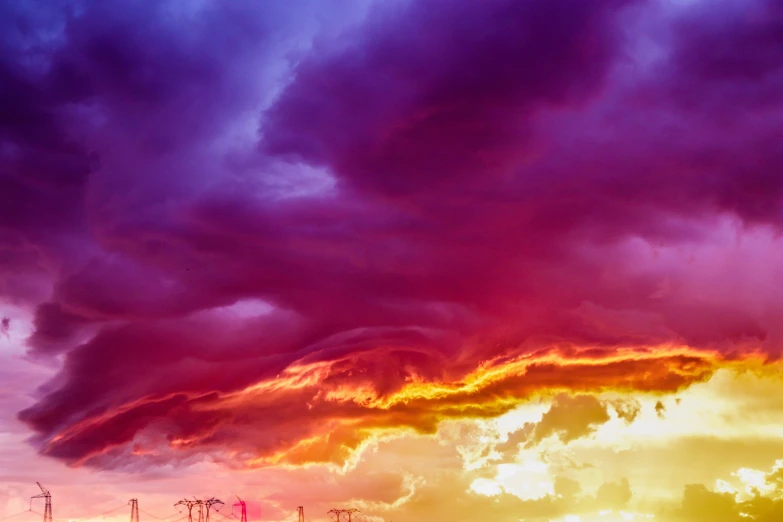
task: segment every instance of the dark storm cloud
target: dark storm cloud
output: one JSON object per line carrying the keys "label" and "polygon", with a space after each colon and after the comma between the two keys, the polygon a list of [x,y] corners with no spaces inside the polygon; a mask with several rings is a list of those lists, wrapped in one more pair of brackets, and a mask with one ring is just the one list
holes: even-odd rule
{"label": "dark storm cloud", "polygon": [[[542,389],[587,391],[603,387],[674,390],[710,375],[713,356],[671,351],[672,345],[716,351],[732,357],[756,347],[777,354],[775,280],[754,283],[752,299],[740,293],[736,275],[750,260],[731,265],[711,249],[728,248],[721,228],[729,217],[746,226],[780,227],[782,189],[779,138],[783,96],[779,1],[734,2],[674,8],[641,1],[560,2],[494,0],[480,3],[398,2],[369,6],[356,1],[328,10],[315,1],[283,6],[255,2],[59,3],[36,8],[7,4],[0,41],[0,202],[2,295],[36,309],[31,355],[64,354],[64,367],[35,405],[21,413],[44,453],[75,463],[109,467],[236,451],[244,462],[341,462],[365,439],[383,428],[432,432],[443,418],[498,415]],[[780,256],[771,234],[748,250],[773,265]],[[638,43],[654,36],[660,56],[646,61]],[[573,432],[556,425],[541,433],[580,436],[593,425],[589,422]],[[700,275],[716,272],[708,286],[697,286]],[[617,413],[628,421],[636,415],[630,406]]]}

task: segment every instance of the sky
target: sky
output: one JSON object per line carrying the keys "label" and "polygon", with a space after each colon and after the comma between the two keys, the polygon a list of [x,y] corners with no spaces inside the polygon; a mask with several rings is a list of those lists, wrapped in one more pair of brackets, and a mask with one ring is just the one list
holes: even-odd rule
{"label": "sky", "polygon": [[0,2],[0,316],[0,479],[0,522],[36,522],[44,510],[36,481],[52,492],[55,522],[119,522],[130,517],[129,499],[138,497],[142,521],[181,522],[178,499],[217,497],[226,503],[213,520],[229,519],[237,495],[247,502],[249,520],[293,521],[301,505],[309,522],[332,520],[329,509],[358,509],[358,522],[463,522],[776,521],[783,517],[783,144],[783,0],[151,0],[147,2],[82,0]]}

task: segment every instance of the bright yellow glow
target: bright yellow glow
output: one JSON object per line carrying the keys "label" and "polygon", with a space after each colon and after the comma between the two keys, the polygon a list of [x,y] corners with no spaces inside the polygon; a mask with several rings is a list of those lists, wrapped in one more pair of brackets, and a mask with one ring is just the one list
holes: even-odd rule
{"label": "bright yellow glow", "polygon": [[728,493],[734,495],[738,493],[737,489],[732,486],[726,480],[717,479],[715,483],[715,491],[721,493]]}
{"label": "bright yellow glow", "polygon": [[739,479],[739,480],[745,487],[744,491],[747,495],[752,497],[759,493],[763,495],[767,495],[773,492],[775,488],[766,482],[766,475],[763,471],[747,468],[740,468],[734,473],[731,474]]}
{"label": "bright yellow glow", "polygon": [[637,521],[646,520],[655,518],[654,514],[644,513],[640,513],[625,511],[602,510],[594,515],[567,515],[560,519],[554,519],[550,522],[614,522]]}
{"label": "bright yellow glow", "polygon": [[484,478],[478,478],[471,483],[470,489],[479,494],[487,496],[495,496],[500,494],[504,491],[502,488],[496,481]]}
{"label": "bright yellow glow", "polygon": [[554,493],[554,484],[548,471],[550,466],[534,457],[528,457],[517,463],[504,463],[496,466],[496,474],[493,479],[481,478],[474,480],[471,485],[472,490],[483,495],[492,496],[499,494],[504,491],[518,497],[523,500],[531,500],[543,498]]}

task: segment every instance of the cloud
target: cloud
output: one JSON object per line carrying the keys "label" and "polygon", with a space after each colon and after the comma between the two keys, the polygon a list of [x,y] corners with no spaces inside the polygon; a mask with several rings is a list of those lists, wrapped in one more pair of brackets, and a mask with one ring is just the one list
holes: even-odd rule
{"label": "cloud", "polygon": [[662,418],[666,415],[665,414],[666,409],[664,405],[661,401],[657,401],[655,405],[655,410],[657,415]]}
{"label": "cloud", "polygon": [[628,503],[632,496],[630,485],[627,479],[615,483],[607,482],[602,484],[598,489],[595,496],[595,503],[602,509],[619,509],[623,507]]}
{"label": "cloud", "polygon": [[577,481],[561,476],[556,476],[554,482],[554,492],[556,496],[563,497],[569,499],[577,495],[581,492],[581,487]]}
{"label": "cloud", "polygon": [[[667,369],[653,377],[660,369],[660,357],[604,363],[599,360],[579,364],[542,362],[498,367],[499,373],[484,371],[468,375],[462,383],[443,383],[441,392],[426,386],[404,385],[405,373],[397,381],[385,382],[376,363],[376,349],[363,356],[355,350],[341,359],[324,362],[296,363],[296,347],[306,332],[293,317],[286,336],[278,326],[279,317],[262,316],[259,326],[275,324],[279,345],[267,355],[259,357],[250,348],[256,336],[247,337],[248,331],[232,332],[223,321],[194,320],[185,335],[179,328],[128,328],[102,333],[70,357],[62,381],[73,383],[49,393],[45,401],[23,411],[20,418],[47,437],[42,440],[44,452],[76,464],[111,465],[133,456],[128,445],[136,437],[151,437],[159,447],[159,457],[165,459],[193,452],[209,451],[236,464],[331,462],[342,466],[354,450],[380,430],[413,430],[423,433],[434,433],[440,421],[454,418],[491,417],[509,411],[520,401],[544,390],[617,386],[649,366],[647,381],[632,386],[674,390],[709,373],[711,362],[673,356]],[[571,399],[562,396],[533,432],[537,441],[555,432],[566,441],[590,432],[594,422],[603,421],[607,409],[591,398]],[[386,348],[383,359],[414,372],[417,353],[409,338],[404,346]],[[95,367],[105,364],[97,356],[116,358],[112,365],[123,368],[122,373],[108,373],[90,378],[91,388],[83,384]],[[134,384],[156,392],[154,396],[133,400]],[[143,356],[130,348],[144,338],[149,351]],[[157,346],[169,346],[177,338],[178,350],[159,350]],[[587,369],[593,374],[588,380],[582,376]],[[697,372],[683,380],[683,372]]]}
{"label": "cloud", "polygon": [[7,338],[6,339],[10,341],[10,318],[4,317],[3,317],[1,322],[0,320],[0,334]]}
{"label": "cloud", "polygon": [[[729,491],[713,491],[703,484],[691,483],[684,485],[680,499],[676,506],[668,507],[662,504],[659,508],[657,515],[668,520],[675,520],[684,522],[708,519],[729,522],[749,519],[753,520],[770,521],[780,514],[783,507],[780,497],[781,489],[773,488],[764,492],[755,491],[750,499],[740,499],[736,494]],[[632,496],[628,481],[624,479],[616,483],[604,483],[598,490],[593,500],[604,509],[618,510],[628,503]],[[770,473],[766,473],[767,481],[779,469],[779,460]]]}
{"label": "cloud", "polygon": [[783,461],[777,461],[775,465],[772,470],[768,473],[766,478],[766,482],[771,485],[777,490],[783,492]]}
{"label": "cloud", "polygon": [[741,518],[736,508],[735,502],[731,494],[725,493],[716,493],[708,490],[705,486],[693,484],[685,487],[683,495],[682,506],[680,513],[680,517],[689,520],[701,520],[707,517],[713,520],[724,522],[739,521]]}
{"label": "cloud", "polygon": [[[525,439],[537,442],[553,435],[568,443],[590,434],[614,412],[627,423],[640,414],[633,403],[602,403],[588,394],[604,391],[674,392],[710,378],[718,368],[754,356],[777,358],[781,345],[779,285],[781,197],[779,138],[781,60],[776,60],[779,5],[772,0],[678,7],[622,0],[558,3],[494,0],[446,9],[442,2],[340,3],[339,9],[304,0],[286,8],[252,2],[107,6],[93,1],[52,3],[35,11],[11,2],[0,26],[1,99],[0,290],[4,299],[35,310],[29,355],[43,361],[61,356],[63,367],[19,416],[33,432],[36,449],[74,465],[132,469],[210,458],[234,467],[327,463],[341,467],[370,442],[386,433],[435,433],[444,420],[497,417],[529,398],[564,394]],[[265,305],[251,313],[239,305],[250,302]],[[727,29],[738,44],[728,49]]]}
{"label": "cloud", "polygon": [[616,400],[611,402],[611,405],[619,418],[629,423],[633,422],[640,412],[641,406],[638,401],[632,399],[630,400]]}
{"label": "cloud", "polygon": [[[529,136],[531,115],[542,108],[583,102],[600,89],[623,38],[614,16],[627,2],[614,0],[560,5],[537,1],[520,4],[503,0],[494,0],[488,4],[448,7],[443,3],[408,2],[375,8],[365,26],[333,49],[313,52],[297,68],[294,79],[266,114],[261,148],[272,154],[333,167],[338,176],[369,190],[407,194],[429,189],[448,190],[486,178],[508,175],[536,150]],[[355,99],[367,100],[361,109],[352,104]]]}
{"label": "cloud", "polygon": [[572,395],[561,393],[553,397],[551,405],[536,422],[525,422],[521,428],[509,433],[505,441],[495,445],[494,449],[506,458],[515,458],[521,444],[526,450],[540,445],[545,439],[552,437],[565,445],[575,440],[588,437],[611,419],[609,410],[613,409],[619,418],[629,424],[638,416],[641,407],[638,401],[632,399],[614,400],[600,399],[593,395]]}
{"label": "cloud", "polygon": [[605,406],[596,397],[585,395],[572,397],[567,395],[559,395],[555,400],[551,408],[545,413],[533,432],[530,443],[535,444],[550,436],[555,435],[565,444],[575,439],[589,435],[597,427],[610,419]]}
{"label": "cloud", "polygon": [[470,520],[483,513],[492,512],[495,519],[504,521],[518,520],[521,516],[533,520],[554,517],[566,512],[570,505],[566,501],[548,497],[538,500],[522,500],[512,494],[504,493],[491,497],[470,492],[466,493],[468,484],[464,480],[453,474],[449,475],[444,474],[422,486],[405,505],[394,513],[394,517],[403,516],[407,519],[416,519],[423,520],[441,515],[452,520],[465,521]]}

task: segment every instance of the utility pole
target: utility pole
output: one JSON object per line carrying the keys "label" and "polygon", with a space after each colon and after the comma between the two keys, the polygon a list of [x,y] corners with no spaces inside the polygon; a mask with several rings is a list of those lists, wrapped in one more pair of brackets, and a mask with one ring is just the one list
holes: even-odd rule
{"label": "utility pole", "polygon": [[192,515],[192,511],[193,507],[198,505],[200,509],[203,501],[197,500],[182,499],[173,506],[182,505],[186,507],[188,511],[188,522],[193,522]]}
{"label": "utility pole", "polygon": [[297,522],[307,522],[305,521],[304,512],[304,508],[303,506],[299,506],[298,508],[297,506],[298,520]]}
{"label": "utility pole", "polygon": [[235,503],[232,507],[232,516],[233,514],[233,508],[237,506],[240,506],[241,510],[241,515],[240,522],[247,522],[247,514],[246,503],[241,499],[237,496],[238,502],[239,503]]}
{"label": "utility pole", "polygon": [[47,489],[42,486],[40,482],[36,482],[41,490],[41,494],[31,497],[31,505],[30,509],[32,509],[32,499],[39,498],[45,498],[45,508],[43,518],[43,522],[52,522],[53,518],[52,511],[52,505],[51,494]]}
{"label": "utility pole", "polygon": [[138,499],[133,498],[129,502],[130,506],[131,504],[131,509],[130,522],[139,522],[139,516]]}

